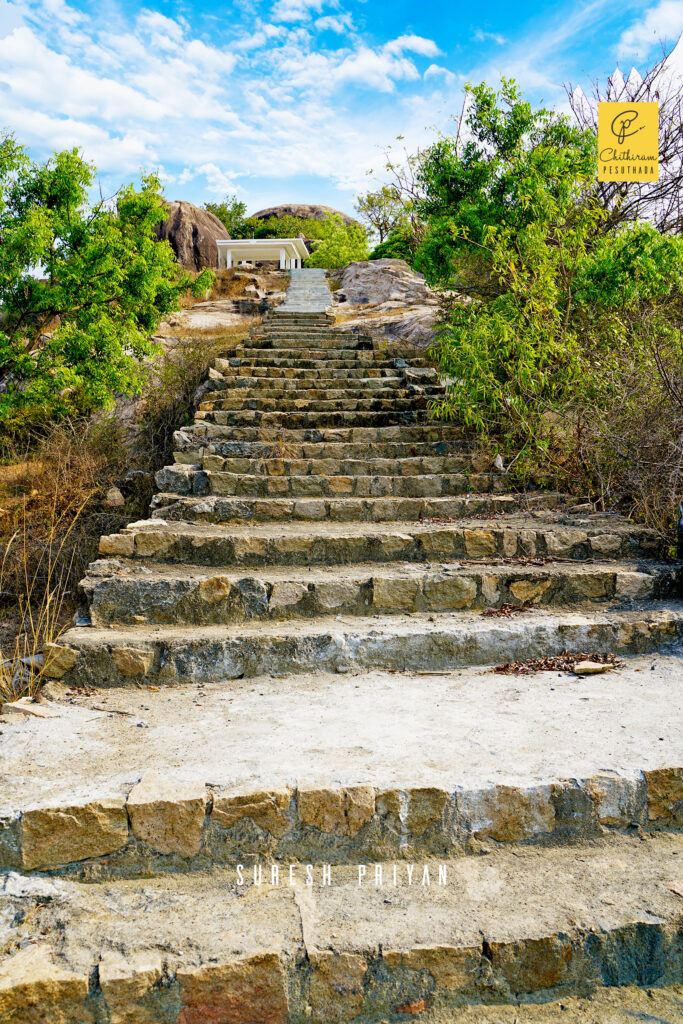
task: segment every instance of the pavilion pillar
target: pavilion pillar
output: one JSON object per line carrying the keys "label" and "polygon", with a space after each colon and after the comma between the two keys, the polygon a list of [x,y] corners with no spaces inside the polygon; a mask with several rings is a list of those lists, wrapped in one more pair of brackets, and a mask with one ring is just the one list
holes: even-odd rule
{"label": "pavilion pillar", "polygon": [[280,269],[286,269],[286,252],[283,247],[280,251]]}
{"label": "pavilion pillar", "polygon": [[232,267],[232,252],[229,248],[226,252],[226,268],[229,269]]}

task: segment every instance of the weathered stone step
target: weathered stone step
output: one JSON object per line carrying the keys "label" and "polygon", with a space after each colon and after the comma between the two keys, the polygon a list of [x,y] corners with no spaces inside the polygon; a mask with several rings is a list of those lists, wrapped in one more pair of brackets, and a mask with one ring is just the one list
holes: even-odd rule
{"label": "weathered stone step", "polygon": [[[477,472],[476,465],[483,461],[481,456],[465,454],[451,455],[432,455],[414,457],[356,458],[339,453],[338,457],[304,458],[299,457],[265,458],[224,457],[214,453],[203,456],[202,468],[212,472],[255,474],[264,473],[277,476],[400,476],[419,476],[424,474],[467,473]],[[332,446],[347,450],[349,446]]]}
{"label": "weathered stone step", "polygon": [[395,394],[400,390],[407,391],[408,387],[404,377],[356,378],[334,377],[308,380],[294,379],[242,376],[227,380],[223,377],[219,380],[214,379],[211,384],[211,390],[204,393],[203,400],[211,400],[211,396],[217,398],[226,397],[225,392],[262,396],[264,393],[281,397],[350,397],[367,394],[373,397],[388,397]]}
{"label": "weathered stone step", "polygon": [[[408,385],[402,379],[371,381],[353,384],[340,380],[325,385],[300,387],[296,381],[282,381],[278,387],[270,387],[270,381],[254,384],[252,378],[241,378],[241,384],[213,387],[203,394],[199,408],[237,408],[240,402],[248,407],[261,407],[261,402],[279,406],[283,400],[296,402],[299,409],[301,402],[334,401],[338,403],[350,400],[364,404],[368,401],[414,400],[423,395],[432,398],[444,394],[443,386],[430,384],[425,386]],[[258,405],[249,405],[255,401]]]}
{"label": "weathered stone step", "polygon": [[196,470],[191,466],[174,464],[156,472],[155,479],[158,487],[165,493],[227,496],[274,497],[318,497],[361,496],[437,497],[471,493],[503,492],[510,488],[505,476],[498,474],[431,474],[387,476],[341,475],[268,475],[262,471],[256,475],[242,473]]}
{"label": "weathered stone step", "polygon": [[156,565],[153,572],[139,561],[122,561],[118,559],[94,562],[83,582],[93,626],[156,624],[208,625],[261,618],[276,620],[345,614],[357,616],[424,611],[438,612],[478,608],[496,608],[513,603],[545,607],[572,607],[609,603],[629,606],[632,600],[650,600],[676,596],[679,588],[675,570],[670,565],[654,563],[552,563],[536,566],[484,562],[476,566],[451,563],[424,565],[407,563],[310,567],[268,567],[249,577],[243,571],[211,568],[193,565],[172,566]]}
{"label": "weathered stone step", "polygon": [[427,1011],[419,1019],[425,1024],[523,1024],[593,1024],[634,1024],[638,1021],[646,1022],[650,1016],[656,1022],[676,1022],[683,1019],[683,985],[675,985],[660,987],[629,985],[616,987],[598,988],[590,995],[568,997],[563,995],[542,1004],[524,1003],[522,1008],[517,1000],[511,1005],[495,1005],[459,1006],[450,1010]]}
{"label": "weathered stone step", "polygon": [[[642,986],[643,1019],[676,1021],[676,1016],[652,1017],[657,1006],[681,1006],[677,995],[665,1000],[659,987],[678,983],[683,965],[680,898],[674,892],[681,852],[681,837],[664,834],[644,842],[626,836],[544,851],[495,851],[488,856],[424,861],[412,866],[398,863],[395,886],[392,861],[382,864],[382,884],[375,885],[374,866],[369,864],[359,886],[357,866],[333,866],[324,879],[321,865],[311,869],[311,885],[306,885],[306,867],[298,864],[283,864],[275,885],[267,862],[256,885],[251,864],[182,876],[117,881],[99,887],[70,879],[35,879],[17,874],[8,876],[2,887],[2,919],[12,922],[12,947],[0,965],[0,1013],[6,1021],[33,1024],[44,1021],[94,1024],[98,1021],[176,1024],[215,1022],[287,1024],[305,1020],[313,1024],[418,1019],[432,1006],[462,1021],[463,1007],[505,1003],[515,1007],[516,1021],[543,1021],[541,1016],[521,1017],[520,1000],[541,1003],[597,992],[598,1005],[612,1005],[622,986]],[[609,1009],[608,1016],[582,1019],[617,1024]]]}
{"label": "weathered stone step", "polygon": [[174,626],[107,628],[75,627],[64,634],[61,642],[76,653],[74,664],[64,677],[70,685],[89,686],[95,678],[101,687],[143,682],[150,685],[186,682],[205,683],[266,674],[281,676],[316,671],[367,671],[371,670],[436,671],[584,651],[625,655],[652,651],[683,636],[683,607],[672,604],[635,611],[552,612],[540,609],[503,620],[493,620],[471,612],[458,612],[451,618],[417,613],[403,617],[294,620],[271,624],[260,621],[186,629]]}
{"label": "weathered stone step", "polygon": [[[265,353],[262,358],[253,352],[248,356],[229,353],[223,358],[218,358],[214,361],[216,369],[221,372],[242,367],[267,370],[280,369],[303,370],[322,370],[326,376],[331,370],[343,369],[347,370],[370,369],[389,369],[396,372],[396,361],[377,352],[359,351],[356,355],[343,351],[333,354],[327,353],[324,359],[320,353],[307,351],[305,356],[294,351],[276,355]],[[410,368],[424,369],[432,366],[426,360],[411,360]]]}
{"label": "weathered stone step", "polygon": [[[248,364],[218,370],[227,386],[240,383],[247,377],[259,382],[271,382],[275,385],[289,381],[312,381],[319,387],[319,382],[330,382],[331,386],[338,386],[337,381],[342,380],[366,382],[381,379],[395,379],[398,373],[401,380],[405,379],[401,370],[392,365],[382,368],[370,364],[345,370],[322,367],[315,369],[284,369],[272,366],[255,366]],[[422,373],[430,368],[417,368],[417,373]],[[222,364],[228,360],[221,360]]]}
{"label": "weathered stone step", "polygon": [[[517,513],[534,509],[539,510],[552,509],[574,504],[574,500],[553,492],[514,495],[508,494],[469,495],[438,498],[298,498],[234,498],[213,496],[193,497],[160,492],[152,500],[152,517],[172,521],[185,520],[192,523],[276,522],[280,525],[289,521],[320,521],[377,523],[390,522],[412,523],[434,519],[461,520],[471,516]],[[653,536],[648,530],[636,535],[642,539]],[[632,558],[642,550],[639,540],[639,547],[631,550]],[[659,552],[659,542],[649,541],[655,550]]]}
{"label": "weathered stone step", "polygon": [[228,397],[223,391],[218,398],[201,400],[197,408],[199,412],[241,411],[286,412],[317,414],[346,411],[362,413],[379,412],[410,412],[427,407],[427,395],[421,394],[404,396],[390,392],[390,397],[378,397],[373,394],[344,398],[321,398],[268,396],[261,393],[257,396],[247,396],[240,392]]}
{"label": "weathered stone step", "polygon": [[[673,830],[683,823],[679,729],[672,711],[679,699],[679,662],[675,654],[629,659],[606,674],[580,679],[570,673],[537,673],[518,678],[472,669],[436,674],[301,675],[287,682],[266,677],[223,684],[181,685],[158,690],[126,686],[92,694],[92,690],[41,707],[50,718],[2,715],[2,765],[4,782],[0,804],[0,870],[53,870],[90,859],[85,870],[93,881],[113,873],[237,863],[245,856],[334,863],[472,852],[479,842],[553,844],[630,828]],[[156,840],[140,828],[144,811],[133,788],[152,772],[167,780],[156,807],[146,807],[157,823]],[[140,680],[140,653],[130,649],[118,658],[130,681]]]}
{"label": "weathered stone step", "polygon": [[[569,559],[577,561],[613,559],[630,560],[656,557],[660,543],[655,533],[646,528],[600,515],[582,517],[544,510],[541,518],[536,499],[520,496],[517,502],[509,496],[479,499],[504,508],[510,502],[514,510],[502,520],[462,519],[456,522],[319,522],[303,521],[224,526],[206,523],[160,518],[170,511],[162,508],[152,519],[128,524],[121,533],[101,537],[100,554],[149,559],[158,562],[198,564],[214,566],[333,565],[366,562],[406,562],[429,563],[449,558],[474,562],[495,559]],[[471,513],[479,507],[469,499],[459,499],[463,508]],[[194,507],[180,502],[180,510]],[[304,511],[312,506],[306,501]]]}
{"label": "weathered stone step", "polygon": [[301,350],[330,348],[356,350],[360,349],[373,350],[373,342],[371,337],[331,331],[312,333],[293,330],[290,332],[284,331],[257,333],[252,334],[247,338],[242,339],[240,345],[246,349],[253,348],[260,348],[274,350],[285,348]]}
{"label": "weathered stone step", "polygon": [[490,456],[472,450],[472,445],[460,439],[421,443],[417,442],[321,443],[289,442],[283,447],[286,454],[275,445],[264,442],[256,442],[215,439],[209,442],[202,436],[196,436],[185,428],[175,438],[178,448],[174,453],[174,462],[185,465],[201,465],[204,458],[204,468],[234,472],[273,472],[281,474],[300,467],[302,472],[330,472],[356,475],[357,470],[364,465],[375,471],[381,467],[392,468],[403,475],[412,475],[412,467],[420,463],[424,472],[430,467],[440,467],[449,471],[487,472],[493,468]]}
{"label": "weathered stone step", "polygon": [[208,441],[223,440],[238,442],[247,441],[269,443],[275,448],[284,448],[291,443],[302,443],[317,444],[328,443],[343,444],[350,443],[374,445],[378,443],[396,442],[401,443],[439,443],[463,439],[460,426],[447,423],[426,420],[422,423],[381,426],[365,426],[317,428],[313,427],[291,430],[265,431],[252,427],[229,427],[204,421],[183,428],[174,435],[179,447],[182,437],[204,438]]}
{"label": "weathered stone step", "polygon": [[[333,348],[279,349],[275,354],[271,349],[243,348],[237,347],[234,352],[220,360],[236,365],[233,361],[239,359],[244,364],[257,366],[261,365],[270,366],[286,365],[303,368],[315,368],[319,365],[325,367],[329,364],[333,366],[340,362],[342,366],[348,364],[355,367],[377,364],[384,367],[391,367],[395,369],[397,360],[383,352],[375,350]],[[409,367],[425,368],[431,365],[425,359],[416,358],[410,360]],[[216,369],[221,369],[218,358],[215,362]]]}
{"label": "weathered stone step", "polygon": [[[354,426],[390,426],[404,423],[409,424],[417,421],[419,414],[416,408],[419,402],[409,402],[403,411],[393,408],[386,409],[338,410],[339,403],[317,403],[332,406],[328,411],[321,411],[314,408],[301,411],[270,411],[248,409],[213,411],[198,410],[195,414],[195,420],[213,422],[220,425],[241,426],[254,424],[273,429],[297,429]],[[392,406],[399,403],[385,403]]]}

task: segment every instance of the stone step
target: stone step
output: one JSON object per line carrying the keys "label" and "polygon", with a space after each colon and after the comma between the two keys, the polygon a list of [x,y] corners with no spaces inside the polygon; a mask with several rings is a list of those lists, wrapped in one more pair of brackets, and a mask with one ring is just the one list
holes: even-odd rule
{"label": "stone step", "polygon": [[207,421],[222,425],[236,426],[259,425],[267,429],[297,429],[354,426],[386,426],[415,423],[418,419],[419,414],[415,407],[417,403],[409,402],[404,410],[390,409],[338,410],[337,403],[326,403],[332,407],[328,410],[308,409],[301,411],[271,411],[246,409],[209,411],[199,410],[195,413],[195,421]]}
{"label": "stone step", "polygon": [[[330,370],[357,370],[365,367],[396,370],[396,360],[385,356],[379,352],[368,352],[360,350],[356,353],[348,350],[307,351],[305,355],[295,350],[283,350],[277,355],[270,354],[266,351],[261,355],[257,349],[247,354],[236,353],[229,353],[214,360],[215,368],[221,372],[231,369],[249,367],[271,371],[275,369],[308,370],[323,370],[326,376]],[[431,364],[422,359],[411,360],[409,368],[428,368]]]}
{"label": "stone step", "polygon": [[344,496],[367,497],[371,496],[426,497],[438,497],[471,493],[504,492],[510,488],[505,476],[498,474],[432,474],[389,476],[340,475],[269,475],[263,472],[253,475],[243,473],[196,470],[191,466],[173,464],[155,473],[156,484],[163,493],[227,496],[269,497],[335,497]]}
{"label": "stone step", "polygon": [[[427,563],[455,559],[473,563],[495,559],[519,561],[522,567],[531,559],[586,561],[651,559],[659,554],[659,539],[652,530],[610,517],[567,515],[559,505],[555,513],[538,505],[536,499],[519,495],[517,500],[506,495],[475,499],[457,499],[463,510],[476,511],[480,502],[501,509],[512,502],[512,511],[503,519],[460,519],[454,522],[386,522],[310,521],[306,515],[315,509],[311,501],[303,500],[302,521],[222,525],[189,521],[191,511],[200,512],[197,506],[212,501],[217,517],[222,509],[218,499],[185,499],[176,503],[187,514],[172,518],[173,505],[159,510],[152,519],[131,523],[120,533],[101,537],[100,554],[165,562],[215,566],[332,565],[399,562]],[[637,590],[627,596],[637,597]]]}
{"label": "stone step", "polygon": [[262,394],[256,397],[247,396],[242,393],[237,393],[229,397],[221,397],[210,400],[201,400],[197,407],[199,412],[246,411],[318,413],[341,412],[389,412],[394,411],[409,412],[426,407],[428,396],[421,394],[404,396],[392,394],[388,397],[377,397],[373,395],[367,395],[345,398],[320,398],[268,396]]}
{"label": "stone step", "polygon": [[467,609],[497,609],[507,605],[565,608],[609,604],[629,607],[634,598],[643,601],[677,596],[680,584],[671,565],[655,563],[546,563],[540,566],[483,562],[474,566],[450,562],[425,565],[406,563],[312,567],[265,567],[256,575],[244,576],[244,571],[193,565],[156,565],[153,571],[138,560],[124,561],[119,559],[94,562],[81,584],[87,596],[92,626],[151,624],[204,625],[237,622],[247,619],[281,620],[341,614],[359,616],[425,611],[440,612]]}
{"label": "stone step", "polygon": [[[264,474],[278,476],[361,476],[372,477],[395,476],[412,477],[427,474],[460,473],[477,473],[476,467],[484,457],[470,454],[421,456],[410,458],[362,458],[344,457],[342,452],[338,458],[265,458],[223,457],[217,454],[204,454],[201,468],[213,472],[252,474]],[[349,446],[332,446],[345,449]]]}
{"label": "stone step", "polygon": [[382,863],[382,884],[375,884],[374,864],[368,866],[359,886],[357,866],[312,867],[308,886],[304,864],[284,864],[274,880],[267,862],[257,885],[251,864],[183,875],[87,884],[78,880],[9,875],[2,884],[2,919],[12,922],[12,943],[0,966],[0,1014],[7,1022],[134,1022],[138,1024],[293,1024],[300,1021],[320,1024],[400,1020],[467,1020],[468,1006],[497,1022],[490,1004],[506,1003],[516,1013],[506,1021],[543,1021],[540,1004],[582,996],[596,992],[597,1007],[608,1005],[607,1016],[573,1016],[570,1020],[616,1024],[614,1000],[637,985],[644,990],[631,1000],[628,1020],[679,1022],[680,986],[668,999],[666,986],[678,985],[683,967],[680,899],[674,891],[682,849],[680,836],[665,834],[643,841],[629,835],[575,844],[575,848],[492,852],[487,856],[431,859],[409,866],[390,862]]}
{"label": "stone step", "polygon": [[[338,377],[317,379],[279,379],[264,377],[245,376],[229,378],[222,377],[211,381],[211,389],[204,394],[203,400],[211,400],[210,395],[225,397],[225,392],[258,396],[266,394],[282,397],[351,397],[366,394],[370,397],[387,397],[415,386],[407,384],[405,378],[397,376],[366,379]],[[425,387],[434,388],[434,384],[430,381]]]}
{"label": "stone step", "polygon": [[673,603],[645,610],[570,612],[537,609],[504,619],[493,619],[466,611],[437,617],[420,612],[404,616],[323,618],[277,622],[247,621],[232,625],[194,627],[190,630],[177,626],[103,628],[73,627],[59,641],[75,653],[63,656],[74,663],[63,679],[71,686],[89,686],[96,679],[99,686],[156,685],[185,682],[206,683],[260,675],[290,676],[313,671],[439,671],[586,651],[602,654],[627,655],[654,651],[683,637],[683,606]]}
{"label": "stone step", "polygon": [[[356,401],[362,406],[368,401],[414,401],[423,396],[430,398],[443,397],[444,386],[431,384],[414,386],[400,379],[393,380],[389,378],[353,384],[340,380],[326,384],[300,387],[300,381],[282,380],[277,387],[272,387],[269,380],[254,382],[253,378],[244,377],[239,384],[230,384],[221,380],[212,382],[212,387],[202,395],[199,409],[210,405],[214,408],[236,408],[240,402],[246,406],[249,402],[280,404],[283,400],[296,402],[298,408],[302,402],[317,402],[323,400],[329,402]],[[225,406],[226,401],[234,404]]]}
{"label": "stone step", "polygon": [[[368,364],[348,369],[328,369],[324,367],[316,369],[284,369],[272,366],[262,366],[244,365],[234,366],[219,371],[227,386],[238,385],[245,379],[250,379],[256,382],[270,382],[275,386],[288,382],[293,383],[298,381],[315,382],[318,387],[327,381],[332,386],[339,386],[338,380],[367,382],[381,380],[404,380],[403,371],[392,366],[379,368],[375,365]],[[228,360],[220,360],[221,364],[225,364]],[[424,372],[429,368],[425,368],[419,371]],[[397,378],[396,374],[403,374]]]}
{"label": "stone step", "polygon": [[[413,523],[429,520],[459,520],[476,515],[488,516],[573,506],[574,500],[553,492],[541,492],[534,494],[496,494],[456,496],[437,498],[298,498],[235,498],[211,496],[195,497],[159,492],[152,499],[152,517],[172,521],[185,520],[191,523],[277,522],[279,527],[289,521],[316,521],[379,523],[390,522]],[[639,542],[637,549],[631,549],[632,558],[645,548]],[[648,530],[638,534],[639,538],[652,537]],[[655,551],[659,551],[659,541],[650,541]]]}
{"label": "stone step", "polygon": [[200,465],[205,459],[204,468],[232,472],[264,472],[288,473],[295,468],[305,472],[356,473],[356,469],[365,466],[372,470],[391,467],[403,475],[412,475],[412,467],[420,463],[424,472],[429,467],[440,467],[449,471],[487,472],[493,468],[490,456],[473,451],[470,444],[459,439],[422,443],[416,442],[324,443],[291,442],[284,444],[216,439],[208,441],[201,436],[196,436],[185,428],[176,434],[175,441],[179,447],[174,453],[174,461],[179,464]]}
{"label": "stone step", "polygon": [[[579,678],[570,672],[538,672],[518,678],[471,668],[430,675],[373,672],[362,676],[313,674],[292,678],[286,686],[272,678],[173,686],[157,690],[129,685],[44,704],[45,718],[3,714],[3,788],[0,800],[0,870],[62,870],[76,864],[93,883],[112,875],[207,867],[210,863],[237,864],[244,857],[340,864],[473,853],[488,844],[558,844],[639,828],[644,833],[677,829],[682,825],[679,729],[671,711],[680,697],[679,659],[673,654],[630,658],[603,675]],[[134,786],[149,776],[165,779],[164,806],[155,808],[158,840],[166,832],[164,847],[143,833]],[[117,657],[133,683],[142,652],[130,650]]]}
{"label": "stone step", "polygon": [[254,442],[267,443],[281,447],[299,443],[320,444],[334,443],[339,444],[351,443],[369,445],[395,442],[403,444],[422,443],[440,443],[458,440],[462,441],[462,429],[456,425],[434,421],[426,421],[416,424],[394,425],[375,427],[362,426],[327,428],[308,428],[291,430],[265,431],[253,427],[239,428],[205,422],[196,423],[176,432],[175,438],[186,436],[194,440],[205,438],[209,441],[224,440],[232,442]]}

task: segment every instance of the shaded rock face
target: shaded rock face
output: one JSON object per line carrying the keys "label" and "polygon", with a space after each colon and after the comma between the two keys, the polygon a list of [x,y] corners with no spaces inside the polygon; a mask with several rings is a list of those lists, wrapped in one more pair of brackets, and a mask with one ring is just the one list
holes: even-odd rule
{"label": "shaded rock face", "polygon": [[161,240],[165,239],[169,241],[180,263],[185,269],[198,271],[205,267],[215,268],[217,264],[217,240],[230,238],[229,233],[221,221],[211,213],[185,201],[168,202],[169,215],[167,219],[159,223],[156,230],[157,238]]}
{"label": "shaded rock face", "polygon": [[387,259],[354,262],[330,274],[341,286],[333,293],[340,310],[346,313],[345,326],[363,326],[375,339],[401,346],[428,348],[436,341],[435,320],[438,303],[437,295],[427,284],[423,275],[416,272],[403,260]]}
{"label": "shaded rock face", "polygon": [[357,223],[353,218],[346,214],[329,206],[310,204],[285,204],[263,209],[252,215],[256,218],[265,220],[271,217],[283,217],[287,216],[322,221],[330,214],[338,215],[346,225]]}
{"label": "shaded rock face", "polygon": [[354,305],[375,305],[391,302],[407,305],[433,303],[437,301],[436,295],[426,283],[424,276],[412,270],[406,261],[390,258],[371,261],[364,261],[351,263],[340,271],[338,277],[347,302]]}

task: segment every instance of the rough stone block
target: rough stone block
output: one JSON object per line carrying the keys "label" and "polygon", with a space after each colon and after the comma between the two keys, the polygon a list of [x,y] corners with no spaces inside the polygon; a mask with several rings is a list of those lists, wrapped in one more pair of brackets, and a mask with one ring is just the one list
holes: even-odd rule
{"label": "rough stone block", "polygon": [[360,1016],[363,1002],[363,981],[367,968],[366,960],[358,954],[321,951],[313,951],[309,954],[310,972],[310,986],[308,999],[311,1024],[343,1024]]}
{"label": "rough stone block", "polygon": [[327,788],[300,787],[298,791],[298,812],[302,824],[316,828],[320,831],[353,838],[367,822],[371,820],[375,812],[375,793],[373,787],[368,785],[361,785],[352,787],[331,789]]}
{"label": "rough stone block", "polygon": [[231,581],[225,577],[215,576],[201,581],[198,587],[198,592],[200,600],[205,603],[211,605],[219,603],[225,600],[230,596],[231,589]]}
{"label": "rough stone block", "polygon": [[129,837],[127,817],[123,800],[106,800],[78,806],[29,810],[24,812],[21,819],[21,847],[22,867],[27,870],[56,868],[70,863],[97,857],[114,852],[125,845]]}
{"label": "rough stone block", "polygon": [[378,608],[387,609],[413,609],[419,586],[418,580],[410,579],[374,577],[372,581],[373,591],[373,605]]}
{"label": "rough stone block", "polygon": [[95,1018],[94,1012],[86,1003],[88,992],[88,976],[66,970],[53,961],[49,947],[46,942],[27,946],[0,962],[0,1020],[9,1024],[73,1024],[94,1024]]}
{"label": "rough stone block", "polygon": [[242,793],[232,793],[220,792],[214,795],[212,818],[220,827],[227,829],[246,817],[251,819],[258,826],[278,838],[282,837],[291,824],[287,815],[292,794],[292,790],[286,789],[282,791]]}
{"label": "rough stone block", "polygon": [[495,532],[482,529],[466,529],[464,532],[464,539],[467,556],[471,558],[483,558],[490,557],[496,554],[497,550],[497,542]]}
{"label": "rough stone block", "polygon": [[60,679],[75,666],[78,659],[78,651],[68,647],[54,643],[45,643],[42,650],[44,662],[43,665],[43,674],[49,678]]}
{"label": "rough stone block", "polygon": [[168,534],[160,531],[145,530],[134,534],[135,548],[135,552],[138,556],[145,557],[150,557],[159,555],[166,552],[170,546],[171,540]]}
{"label": "rough stone block", "polygon": [[396,789],[382,791],[377,797],[377,811],[397,834],[407,833],[414,836],[421,836],[430,825],[440,821],[445,807],[449,799],[449,794],[443,789],[432,787],[423,787],[404,791]]}
{"label": "rough stone block", "polygon": [[109,1015],[107,1024],[164,1024],[171,1020],[173,996],[167,989],[154,989],[165,973],[161,955],[155,950],[137,950],[127,957],[115,950],[106,950],[103,955],[98,966],[99,982]]}
{"label": "rough stone block", "polygon": [[510,786],[498,786],[487,789],[461,792],[456,794],[457,807],[463,823],[475,837],[489,837],[498,841],[517,841],[531,838],[539,834],[552,832],[554,824],[554,813],[550,786],[541,785],[526,790]]}
{"label": "rough stone block", "polygon": [[650,821],[676,823],[683,823],[683,767],[668,767],[644,772],[647,786],[647,794],[648,816]]}
{"label": "rough stone block", "polygon": [[269,608],[271,612],[278,612],[295,608],[303,598],[308,594],[308,588],[303,584],[295,582],[283,582],[273,584],[269,602]]}
{"label": "rough stone block", "polygon": [[616,575],[615,590],[615,596],[619,598],[630,600],[636,600],[645,598],[650,596],[653,584],[653,577],[646,573],[634,572],[623,572]]}
{"label": "rough stone block", "polygon": [[130,534],[113,534],[101,536],[99,542],[99,553],[103,555],[112,555],[124,557],[132,557],[134,553],[135,543],[135,536]]}
{"label": "rough stone block", "polygon": [[178,854],[184,857],[194,857],[200,852],[206,801],[205,787],[197,783],[183,783],[168,779],[160,773],[148,772],[130,792],[127,803],[127,808],[132,830],[136,838],[161,854]]}
{"label": "rough stone block", "polygon": [[569,556],[576,546],[586,544],[588,537],[587,532],[573,528],[556,527],[552,530],[545,533],[546,548],[549,555],[564,556]]}
{"label": "rough stone block", "polygon": [[222,964],[212,964],[195,967],[180,968],[176,975],[180,988],[181,1009],[177,1024],[272,1024],[287,1024],[288,1014],[285,974],[277,952],[266,952],[250,958]]}
{"label": "rough stone block", "polygon": [[543,580],[530,579],[528,580],[519,580],[510,584],[510,591],[517,600],[522,603],[538,603],[542,597],[551,586],[551,581],[547,579]]}
{"label": "rough stone block", "polygon": [[470,606],[476,598],[477,588],[476,580],[465,576],[451,576],[440,573],[428,576],[423,583],[423,591],[428,607],[435,610],[446,609],[461,609]]}
{"label": "rough stone block", "polygon": [[123,647],[117,647],[112,650],[112,659],[117,669],[125,676],[145,676],[153,664],[154,659],[154,655],[152,651],[148,650]]}

